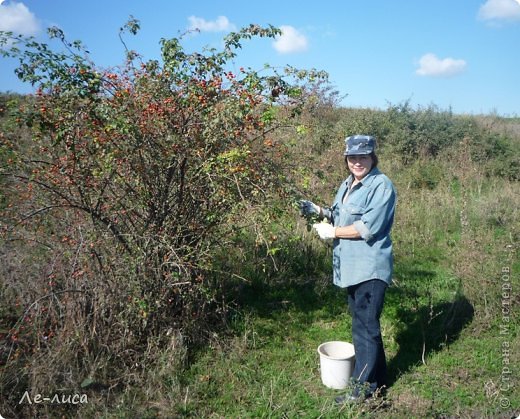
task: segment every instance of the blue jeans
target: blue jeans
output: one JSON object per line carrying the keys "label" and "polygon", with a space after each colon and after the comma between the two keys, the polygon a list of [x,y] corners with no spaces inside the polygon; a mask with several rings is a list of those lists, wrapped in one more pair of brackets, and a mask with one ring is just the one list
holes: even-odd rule
{"label": "blue jeans", "polygon": [[386,359],[382,340],[379,320],[383,307],[387,285],[383,280],[373,279],[347,288],[349,310],[352,316],[352,336],[355,349],[355,366],[352,376],[354,383],[358,384],[354,389],[354,396],[358,396],[361,390],[365,391],[365,396],[369,396],[386,384]]}

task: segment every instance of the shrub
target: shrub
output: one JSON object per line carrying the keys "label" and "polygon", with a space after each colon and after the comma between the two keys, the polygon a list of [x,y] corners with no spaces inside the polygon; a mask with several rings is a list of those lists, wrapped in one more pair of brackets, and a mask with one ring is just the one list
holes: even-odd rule
{"label": "shrub", "polygon": [[403,162],[410,162],[420,157],[434,157],[447,151],[458,144],[466,136],[475,131],[475,126],[466,118],[453,115],[452,110],[442,111],[433,105],[425,108],[412,109],[408,101],[397,105],[390,105],[386,113],[386,119],[387,131],[386,142],[391,146],[394,153],[400,156]]}
{"label": "shrub", "polygon": [[[162,61],[146,61],[136,52],[127,50],[126,64],[117,69],[102,69],[93,63],[79,41],[68,42],[60,29],[50,28],[49,35],[63,45],[61,52],[33,40],[0,33],[3,54],[20,58],[19,78],[38,87],[35,99],[20,108],[17,118],[32,131],[32,143],[23,146],[2,140],[14,157],[1,170],[10,203],[2,211],[6,282],[15,289],[15,300],[22,308],[19,320],[10,326],[2,359],[11,373],[23,363],[28,366],[14,389],[10,376],[4,375],[2,393],[11,386],[9,398],[18,401],[21,388],[52,390],[57,383],[76,389],[83,378],[112,387],[132,381],[153,358],[146,358],[147,351],[168,344],[170,332],[180,333],[188,344],[206,336],[203,328],[223,314],[209,282],[212,256],[220,246],[227,222],[245,206],[264,201],[268,192],[284,191],[284,177],[279,175],[284,161],[284,151],[269,138],[278,127],[287,126],[309,97],[301,93],[312,90],[310,80],[319,81],[326,77],[325,73],[287,68],[282,75],[267,66],[262,73],[242,67],[237,75],[226,69],[244,40],[254,37],[273,37],[280,32],[275,28],[252,25],[227,36],[222,50],[187,54],[181,46],[182,38],[162,39]],[[15,264],[11,257],[21,248],[6,245],[15,241],[32,243],[23,264]],[[121,31],[136,34],[140,23],[132,18]],[[32,278],[23,271],[29,266]]]}

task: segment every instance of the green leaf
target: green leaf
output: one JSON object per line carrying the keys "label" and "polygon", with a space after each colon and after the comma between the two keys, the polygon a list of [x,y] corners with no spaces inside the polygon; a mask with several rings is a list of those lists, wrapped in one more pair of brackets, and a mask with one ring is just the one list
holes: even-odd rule
{"label": "green leaf", "polygon": [[81,388],[86,388],[90,386],[94,383],[94,380],[92,378],[88,377],[82,381],[81,385]]}

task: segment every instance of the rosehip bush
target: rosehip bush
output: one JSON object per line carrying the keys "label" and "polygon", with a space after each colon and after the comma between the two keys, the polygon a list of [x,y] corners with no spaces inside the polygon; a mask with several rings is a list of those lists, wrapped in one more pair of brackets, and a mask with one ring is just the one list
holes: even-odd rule
{"label": "rosehip bush", "polygon": [[[94,351],[111,353],[112,359],[132,367],[152,337],[166,335],[165,331],[175,330],[190,339],[197,337],[197,328],[218,311],[206,278],[211,274],[212,251],[221,245],[228,220],[240,218],[242,209],[265,201],[270,195],[285,191],[283,172],[286,156],[283,146],[272,137],[277,129],[289,126],[305,105],[307,87],[326,78],[323,72],[271,68],[230,70],[243,41],[255,37],[273,38],[281,32],[277,28],[252,25],[226,36],[222,50],[187,53],[182,46],[182,37],[161,40],[162,59],[147,61],[123,42],[126,53],[124,65],[109,69],[96,66],[80,41],[68,42],[62,30],[50,28],[51,45],[0,32],[0,50],[4,56],[19,58],[18,78],[33,85],[36,93],[17,109],[16,119],[30,130],[31,142],[15,142],[2,135],[2,146],[11,156],[0,172],[11,204],[2,209],[1,226],[4,239],[31,240],[38,249],[39,270],[28,270],[45,279],[46,287],[23,289],[15,296],[32,318],[45,311],[45,348],[58,338],[88,358]],[[139,22],[132,18],[121,30],[120,36],[139,31]],[[25,345],[42,345],[42,332],[25,335]],[[17,281],[29,282],[20,266]]]}

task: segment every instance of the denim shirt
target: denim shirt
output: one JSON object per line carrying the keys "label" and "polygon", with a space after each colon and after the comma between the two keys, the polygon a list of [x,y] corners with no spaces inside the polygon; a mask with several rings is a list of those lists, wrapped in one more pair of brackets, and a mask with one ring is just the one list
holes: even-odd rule
{"label": "denim shirt", "polygon": [[[353,177],[349,176],[340,186],[330,211],[325,211],[324,215],[331,220],[332,224],[336,227],[352,225],[361,235],[361,239],[335,239],[333,243],[333,283],[342,288],[354,285],[372,279],[380,279],[388,284],[392,282],[393,259],[390,232],[393,222],[396,203],[396,192],[390,179],[375,167],[357,184],[351,188]],[[345,194],[351,189],[345,201]]]}

